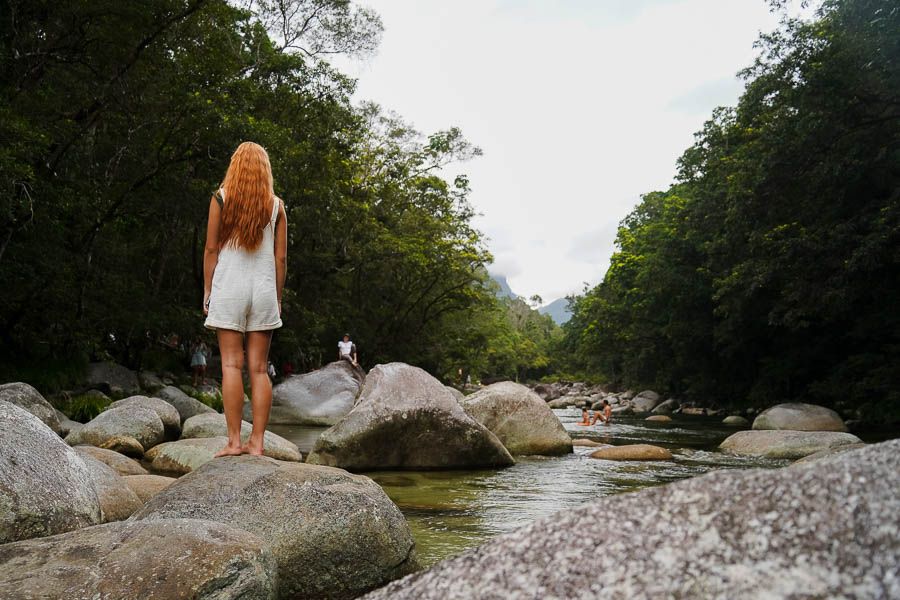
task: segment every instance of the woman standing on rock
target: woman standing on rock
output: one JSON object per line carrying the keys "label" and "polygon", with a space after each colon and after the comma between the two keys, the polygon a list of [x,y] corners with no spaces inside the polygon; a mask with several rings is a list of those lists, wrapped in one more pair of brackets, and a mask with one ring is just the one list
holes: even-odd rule
{"label": "woman standing on rock", "polygon": [[[244,453],[260,455],[263,451],[263,439],[271,405],[272,387],[267,371],[268,357],[273,329],[281,327],[281,299],[286,270],[287,229],[285,208],[282,201],[274,195],[272,170],[266,151],[257,144],[245,141],[235,150],[221,186],[210,201],[204,264],[204,292],[203,309],[207,317],[204,326],[216,330],[222,359],[222,395],[228,433],[228,444],[215,456],[236,455]],[[243,401],[242,374],[245,342],[248,372],[250,377],[253,420],[252,434],[243,446],[240,438]]]}

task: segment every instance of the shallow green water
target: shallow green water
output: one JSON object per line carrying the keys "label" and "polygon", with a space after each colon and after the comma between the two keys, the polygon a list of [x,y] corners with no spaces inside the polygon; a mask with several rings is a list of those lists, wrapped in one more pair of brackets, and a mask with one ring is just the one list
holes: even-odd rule
{"label": "shallow green water", "polygon": [[[593,448],[576,447],[574,454],[561,457],[517,457],[517,465],[503,470],[403,472],[376,472],[367,474],[380,484],[407,517],[415,537],[420,558],[426,566],[477,545],[496,535],[519,527],[560,510],[577,510],[578,505],[614,494],[632,491],[706,473],[712,470],[761,467],[768,468],[783,466],[785,461],[737,457],[717,452],[715,447],[736,429],[722,426],[719,418],[683,417],[669,423],[652,423],[636,417],[619,418],[611,426],[580,427],[575,425],[582,415],[579,409],[554,410],[573,438],[582,437],[613,444],[650,443],[670,448],[675,461],[633,463],[596,460],[588,457]],[[272,426],[273,431],[295,442],[305,454],[309,451],[323,428]]]}

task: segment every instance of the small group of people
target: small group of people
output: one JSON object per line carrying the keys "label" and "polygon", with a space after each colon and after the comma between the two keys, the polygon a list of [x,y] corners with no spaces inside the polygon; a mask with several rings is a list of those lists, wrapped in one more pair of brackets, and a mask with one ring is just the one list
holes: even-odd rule
{"label": "small group of people", "polygon": [[606,425],[609,425],[612,417],[612,409],[607,399],[603,399],[601,409],[594,411],[593,417],[591,417],[590,410],[590,403],[585,403],[582,409],[582,421],[575,424],[581,426],[593,426],[599,421]]}

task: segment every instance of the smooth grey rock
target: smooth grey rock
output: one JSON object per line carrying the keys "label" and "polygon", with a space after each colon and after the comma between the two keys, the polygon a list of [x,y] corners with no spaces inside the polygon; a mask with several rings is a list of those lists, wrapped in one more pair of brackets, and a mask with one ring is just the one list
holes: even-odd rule
{"label": "smooth grey rock", "polygon": [[663,401],[651,410],[652,414],[657,415],[668,415],[674,412],[680,405],[678,401],[672,398]]}
{"label": "smooth grey rock", "polygon": [[0,508],[0,544],[36,537],[51,535],[99,523],[101,518],[100,504],[87,467],[79,455],[37,417],[18,406],[0,401]]}
{"label": "smooth grey rock", "polygon": [[524,385],[512,382],[500,382],[488,386],[464,399],[462,406],[466,413],[490,430],[513,455],[557,455],[572,453],[572,441],[562,424],[544,400]]}
{"label": "smooth grey rock", "polygon": [[737,415],[732,415],[725,417],[722,422],[723,424],[731,426],[746,427],[750,425],[750,422],[745,418],[741,416]]}
{"label": "smooth grey rock", "polygon": [[210,437],[208,438],[200,438],[184,439],[172,442],[167,442],[156,446],[147,452],[145,459],[151,462],[151,467],[154,471],[181,475],[192,471],[212,460],[217,452],[225,447],[228,439],[224,437]]}
{"label": "smooth grey rock", "polygon": [[270,546],[278,564],[279,592],[282,598],[351,598],[414,570],[416,566],[413,538],[404,517],[379,486],[370,479],[332,468],[244,455],[217,459],[184,476],[149,500],[133,519],[203,518],[230,524],[256,534]]}
{"label": "smooth grey rock", "polygon": [[19,406],[37,417],[55,432],[59,434],[61,431],[59,419],[53,406],[31,385],[21,382],[14,382],[0,385],[0,400]]}
{"label": "smooth grey rock", "polygon": [[635,413],[648,413],[661,403],[661,398],[659,394],[650,390],[646,390],[631,399],[631,407]]}
{"label": "smooth grey rock", "polygon": [[215,410],[183,392],[179,388],[169,385],[155,392],[155,396],[162,399],[175,407],[179,413],[182,423],[191,417],[199,414],[212,413],[216,413]]}
{"label": "smooth grey rock", "polygon": [[89,364],[86,383],[90,387],[96,388],[107,394],[114,396],[119,394],[127,396],[140,394],[140,385],[136,374],[124,366],[111,362],[96,362]]}
{"label": "smooth grey rock", "polygon": [[546,384],[542,383],[534,386],[533,391],[544,400],[548,402],[557,398],[560,396],[560,387],[556,384]]}
{"label": "smooth grey rock", "polygon": [[118,436],[125,436],[134,438],[146,450],[164,441],[165,437],[164,425],[156,412],[148,408],[130,406],[105,410],[78,430],[71,433],[65,439],[70,445],[87,444],[100,446],[111,438]]}
{"label": "smooth grey rock", "polygon": [[591,453],[590,458],[618,461],[655,461],[672,460],[672,455],[667,449],[652,445],[644,444],[631,444],[619,446],[609,446],[601,448]]}
{"label": "smooth grey rock", "polygon": [[152,393],[157,391],[165,386],[161,378],[155,373],[147,371],[140,371],[137,375],[140,386],[146,392]]}
{"label": "smooth grey rock", "polygon": [[852,434],[840,432],[809,432],[786,430],[756,431],[751,430],[737,432],[730,436],[720,444],[720,449],[739,455],[761,456],[771,458],[798,459],[820,451],[850,444],[858,444],[862,441]]}
{"label": "smooth grey rock", "polygon": [[[739,471],[725,470],[633,493],[608,496],[575,509],[561,511],[385,587],[365,596],[366,600],[459,600],[477,598],[654,598],[741,599],[846,598],[875,599],[900,597],[900,579],[897,575],[897,557],[900,553],[900,441],[894,440],[788,469]],[[590,574],[586,573],[585,561],[590,560]]]}
{"label": "smooth grey rock", "polygon": [[[352,409],[358,396],[365,377],[361,370],[354,369],[346,360],[331,363],[320,369],[308,373],[290,376],[273,388],[273,397],[270,423],[279,424],[323,425],[327,426],[334,425]],[[253,421],[248,406],[245,415],[246,420]]]}
{"label": "smooth grey rock", "polygon": [[490,467],[504,467],[514,464],[512,457],[493,433],[466,414],[444,385],[422,369],[401,363],[377,365],[369,374],[356,406],[339,422],[321,435],[307,461],[314,464],[321,464],[355,470]]}
{"label": "smooth grey rock", "polygon": [[113,402],[106,410],[111,410],[122,407],[130,407],[145,408],[151,410],[157,414],[162,422],[164,427],[165,439],[172,440],[178,439],[181,433],[181,421],[179,412],[172,404],[162,399],[144,396],[133,396]]}
{"label": "smooth grey rock", "polygon": [[178,598],[210,600],[272,600],[276,598],[277,580],[274,558],[262,540],[250,533],[225,524],[210,521],[179,519],[162,521],[133,521],[110,523],[50,537],[0,546],[0,597],[7,598],[168,600]]}
{"label": "smooth grey rock", "polygon": [[59,428],[58,432],[60,436],[65,437],[70,433],[83,427],[83,424],[72,420],[66,415],[57,409],[54,410],[57,417]]}
{"label": "smooth grey rock", "polygon": [[99,447],[103,449],[111,450],[129,457],[137,459],[143,458],[144,452],[143,446],[135,439],[129,436],[117,435],[105,440]]}
{"label": "smooth grey rock", "polygon": [[867,444],[861,443],[857,444],[849,444],[825,449],[806,456],[794,462],[793,465],[801,464],[830,457],[836,454],[863,447]]}
{"label": "smooth grey rock", "polygon": [[145,503],[151,498],[176,481],[176,478],[150,474],[132,475],[123,476],[123,479],[128,486],[136,495],[142,503]]}
{"label": "smooth grey rock", "polygon": [[101,508],[101,522],[108,522],[124,520],[131,516],[143,504],[119,474],[103,462],[84,452],[80,457],[88,468]]}
{"label": "smooth grey rock", "polygon": [[139,475],[148,474],[145,468],[137,461],[112,450],[97,447],[88,445],[78,445],[73,448],[80,456],[89,456],[104,463],[120,475]]}
{"label": "smooth grey rock", "polygon": [[569,397],[561,397],[547,402],[547,406],[552,409],[563,409],[572,406],[576,405],[577,400]]}
{"label": "smooth grey rock", "polygon": [[462,402],[466,399],[466,395],[461,391],[454,387],[450,386],[446,386],[448,390],[458,402]]}
{"label": "smooth grey rock", "polygon": [[754,420],[752,429],[757,430],[784,430],[807,431],[829,431],[846,432],[847,429],[843,421],[835,411],[821,406],[802,403],[786,403],[773,406],[760,413]]}
{"label": "smooth grey rock", "polygon": [[[181,440],[190,439],[228,436],[225,416],[217,413],[196,415],[185,421]],[[278,460],[293,461],[302,461],[302,456],[296,445],[288,440],[267,430],[264,434],[264,454]],[[252,432],[252,424],[242,420],[241,425],[241,441],[246,442]]]}

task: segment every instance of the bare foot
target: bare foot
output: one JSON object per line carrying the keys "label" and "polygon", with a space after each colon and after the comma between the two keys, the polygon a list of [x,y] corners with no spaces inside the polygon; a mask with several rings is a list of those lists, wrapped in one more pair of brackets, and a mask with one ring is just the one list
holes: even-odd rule
{"label": "bare foot", "polygon": [[242,447],[229,444],[221,450],[214,455],[214,457],[231,456],[235,456],[242,455],[243,451]]}
{"label": "bare foot", "polygon": [[262,456],[264,449],[262,445],[258,446],[249,442],[245,444],[241,448],[242,453],[257,456]]}

